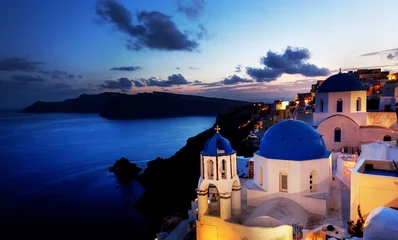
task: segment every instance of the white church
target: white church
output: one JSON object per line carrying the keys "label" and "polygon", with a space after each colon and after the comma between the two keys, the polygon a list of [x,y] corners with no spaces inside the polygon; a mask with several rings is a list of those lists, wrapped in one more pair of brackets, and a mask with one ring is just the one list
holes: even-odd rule
{"label": "white church", "polygon": [[[336,219],[342,216],[333,212],[337,205],[341,208],[350,207],[350,200],[345,207],[333,186],[338,183],[332,171],[332,154],[327,149],[321,134],[309,124],[298,120],[282,120],[270,128],[265,134],[262,139],[259,151],[254,154],[254,180],[239,179],[237,172],[237,157],[228,140],[222,137],[217,128],[217,133],[207,141],[201,154],[201,175],[199,179],[197,191],[197,199],[192,204],[192,211],[193,217],[196,221],[196,236],[198,240],[212,239],[229,239],[234,240],[265,239],[346,239],[350,236],[342,225],[334,224]],[[351,201],[352,207],[356,208],[359,192],[365,195],[367,184],[378,185],[374,181],[381,181],[385,186],[383,190],[379,187],[372,194],[382,193],[384,198],[392,199],[392,206],[398,207],[398,171],[389,167],[379,159],[377,163],[371,162],[380,174],[374,178],[372,171],[365,171],[364,165],[373,160],[361,160],[354,169],[352,174],[361,175],[361,183],[355,183]],[[390,231],[387,235],[379,223],[385,223],[389,221],[398,221],[398,212],[382,200],[376,201],[365,199],[370,205],[363,202],[366,213],[366,221],[363,239],[398,239],[398,228],[389,226]],[[334,226],[332,231],[326,230],[329,225]],[[357,218],[356,211],[351,211],[352,216]],[[391,238],[391,234],[395,234],[396,238]]]}

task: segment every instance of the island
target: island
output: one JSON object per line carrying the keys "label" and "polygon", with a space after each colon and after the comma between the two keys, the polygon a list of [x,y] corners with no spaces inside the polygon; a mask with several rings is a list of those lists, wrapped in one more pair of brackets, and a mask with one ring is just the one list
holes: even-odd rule
{"label": "island", "polygon": [[20,113],[98,113],[103,117],[109,119],[137,119],[160,118],[195,116],[215,116],[226,109],[238,107],[249,104],[249,102],[217,98],[159,92],[147,93],[141,93],[132,95],[121,93],[106,92],[106,93],[88,95],[84,94],[75,99],[70,99],[60,102],[43,102],[39,101],[21,110]]}

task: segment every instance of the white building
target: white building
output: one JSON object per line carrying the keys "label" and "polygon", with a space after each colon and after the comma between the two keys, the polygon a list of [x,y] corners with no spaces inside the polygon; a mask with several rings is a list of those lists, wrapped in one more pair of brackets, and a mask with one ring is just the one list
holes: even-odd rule
{"label": "white building", "polygon": [[327,201],[331,181],[332,181],[330,152],[327,151],[321,135],[313,128],[305,122],[293,120],[285,120],[279,122],[269,129],[263,137],[259,151],[254,155],[254,181],[248,184],[243,194],[241,183],[237,175],[236,154],[227,140],[217,133],[207,141],[201,154],[201,175],[199,179],[197,191],[198,220],[196,225],[197,231],[197,239],[235,239],[239,240],[243,238],[254,239],[292,239],[293,233],[292,223],[299,222],[305,227],[310,218],[313,214],[326,215]]}
{"label": "white building", "polygon": [[329,151],[339,151],[343,147],[352,147],[359,148],[362,144],[374,142],[377,140],[396,140],[398,136],[397,121],[397,117],[395,112],[367,112],[367,100],[366,91],[358,78],[352,74],[346,73],[339,73],[326,79],[319,88],[315,97],[315,113],[297,114],[296,119],[305,121],[316,128],[323,136],[326,146]]}
{"label": "white building", "polygon": [[[336,217],[327,216],[332,211],[332,215],[336,215],[335,210],[330,210],[330,203],[342,197],[331,188],[339,183],[332,176],[332,154],[327,150],[321,134],[307,123],[295,120],[283,120],[271,127],[262,138],[260,150],[256,152],[253,158],[254,166],[254,180],[247,180],[243,185],[237,174],[236,154],[227,139],[223,138],[218,132],[207,141],[201,154],[201,175],[199,179],[197,191],[197,200],[192,203],[193,208],[191,213],[196,212],[196,235],[198,240],[213,239],[229,239],[233,240],[252,239],[282,239],[289,240],[293,239],[293,233],[302,233],[302,239],[326,239],[332,236],[341,239],[350,237],[345,227],[334,224],[334,231],[327,231],[326,226],[330,225],[327,221]],[[381,231],[377,232],[378,226],[372,218],[372,212],[380,218],[378,207],[398,207],[398,177],[391,174],[396,174],[392,168],[391,161],[361,159],[351,172],[349,188],[351,188],[350,201],[345,207],[340,204],[340,208],[350,209],[351,219],[355,221],[358,217],[356,210],[359,204],[366,223],[364,239],[377,236],[382,237],[386,235]],[[390,219],[397,219],[398,211],[393,212],[387,211]],[[369,156],[370,144],[365,146],[362,157]],[[391,147],[385,147],[386,152],[378,153],[381,157],[388,156],[388,152]],[[303,228],[292,227],[298,221]],[[368,164],[373,164],[371,170]],[[375,195],[380,197],[375,200]]]}

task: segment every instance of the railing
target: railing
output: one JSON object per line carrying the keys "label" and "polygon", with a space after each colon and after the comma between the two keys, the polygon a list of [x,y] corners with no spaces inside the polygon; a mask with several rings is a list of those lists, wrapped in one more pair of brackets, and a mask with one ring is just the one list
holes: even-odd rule
{"label": "railing", "polygon": [[303,239],[303,226],[299,225],[299,224],[298,220],[296,223],[292,224],[293,230],[293,240],[299,240]]}

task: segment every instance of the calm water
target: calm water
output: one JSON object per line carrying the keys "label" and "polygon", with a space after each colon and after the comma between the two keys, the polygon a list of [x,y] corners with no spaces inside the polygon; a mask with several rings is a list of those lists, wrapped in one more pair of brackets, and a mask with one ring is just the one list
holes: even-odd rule
{"label": "calm water", "polygon": [[[113,231],[124,235],[130,239],[140,239],[147,230],[147,224],[145,218],[135,211],[133,204],[145,190],[135,181],[131,185],[116,189],[117,180],[106,169],[122,156],[142,166],[146,166],[146,161],[161,157],[169,157],[186,144],[187,139],[212,126],[216,117],[194,117],[148,120],[117,121],[107,120],[95,115],[61,114],[0,114],[0,231],[13,231],[18,236],[21,228],[32,234],[45,230],[46,235],[63,232],[96,232]],[[132,238],[127,234],[133,234],[138,238]]]}

